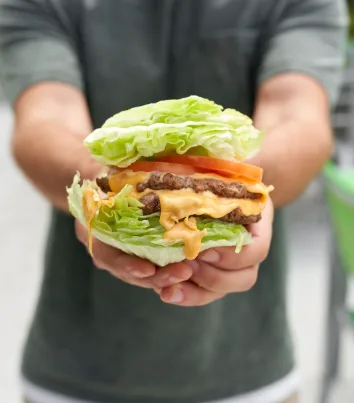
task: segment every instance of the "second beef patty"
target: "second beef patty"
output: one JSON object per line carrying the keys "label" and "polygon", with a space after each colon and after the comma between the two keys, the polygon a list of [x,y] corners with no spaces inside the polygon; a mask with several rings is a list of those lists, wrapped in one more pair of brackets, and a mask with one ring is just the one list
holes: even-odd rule
{"label": "second beef patty", "polygon": [[[212,178],[198,179],[186,176],[181,176],[165,173],[153,172],[146,182],[137,184],[136,188],[138,192],[142,192],[147,189],[156,190],[172,190],[191,189],[198,193],[209,191],[220,197],[226,198],[243,199],[249,199],[254,200],[262,196],[261,194],[249,192],[243,183],[233,182],[226,183],[220,180]],[[257,215],[245,216],[239,207],[220,219],[225,222],[245,225],[258,222],[261,218],[261,214]],[[159,198],[156,193],[152,192],[142,197],[140,201],[144,206],[143,211],[146,215],[158,212],[161,210]],[[106,193],[111,192],[108,177],[103,177],[96,180],[98,186]]]}
{"label": "second beef patty", "polygon": [[[258,222],[261,218],[261,214],[257,215],[252,215],[248,216],[244,215],[240,208],[236,208],[236,209],[232,211],[228,214],[218,219],[230,223],[246,225]],[[158,195],[152,192],[143,196],[140,201],[144,206],[142,208],[144,215],[148,215],[157,212],[161,211],[160,201]]]}

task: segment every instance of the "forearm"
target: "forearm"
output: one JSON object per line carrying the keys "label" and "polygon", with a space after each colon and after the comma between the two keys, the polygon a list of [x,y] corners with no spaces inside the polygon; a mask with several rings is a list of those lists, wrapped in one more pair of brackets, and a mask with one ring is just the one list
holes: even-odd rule
{"label": "forearm", "polygon": [[319,174],[324,163],[330,158],[332,150],[332,137],[328,125],[324,124],[315,126],[296,121],[289,120],[283,122],[278,126],[269,132],[265,138],[262,150],[259,156],[261,165],[264,170],[264,180],[266,184],[272,184],[275,188],[272,193],[272,197],[275,207],[281,207],[291,202],[301,195],[312,180]]}
{"label": "forearm", "polygon": [[66,186],[70,186],[76,171],[80,171],[83,178],[93,178],[98,172],[100,168],[98,164],[92,160],[88,151],[83,145],[83,140],[88,134],[92,128],[86,110],[83,106],[83,98],[76,90],[60,84],[55,84],[45,87],[40,87],[32,89],[21,98],[16,108],[16,121],[12,146],[14,158],[23,172],[39,191],[56,207],[67,212]]}
{"label": "forearm", "polygon": [[280,96],[280,102],[271,96],[270,100],[263,92],[255,116],[255,125],[265,131],[265,136],[261,151],[257,159],[264,170],[264,183],[273,185],[275,189],[272,193],[272,197],[275,207],[282,207],[299,197],[309,184],[320,171],[323,165],[331,156],[333,144],[327,101],[321,89],[316,92],[312,86],[316,85],[309,79],[305,79],[305,84],[309,84],[309,91],[305,88],[302,93],[296,90],[292,92],[291,79],[285,88],[289,91],[285,97]]}
{"label": "forearm", "polygon": [[64,127],[54,126],[49,122],[38,126],[34,125],[30,128],[26,128],[24,133],[17,132],[15,137],[20,141],[14,141],[13,148],[13,152],[16,162],[27,177],[42,194],[56,207],[67,212],[66,186],[71,184],[76,171],[79,171],[84,178],[92,178],[99,169],[92,161],[87,150],[82,146],[82,141],[85,136],[85,133],[71,133]]}

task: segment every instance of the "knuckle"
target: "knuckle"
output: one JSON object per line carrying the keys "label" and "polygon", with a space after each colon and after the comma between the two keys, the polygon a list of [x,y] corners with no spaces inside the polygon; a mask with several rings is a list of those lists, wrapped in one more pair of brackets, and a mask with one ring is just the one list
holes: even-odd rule
{"label": "knuckle", "polygon": [[95,267],[99,269],[104,269],[104,268],[99,260],[95,254],[92,258],[92,261]]}
{"label": "knuckle", "polygon": [[114,268],[112,265],[112,263],[103,252],[97,245],[93,245],[93,254],[92,259],[95,266],[100,269],[113,270]]}
{"label": "knuckle", "polygon": [[[94,238],[93,237],[92,249],[93,255],[93,259],[99,266],[108,270],[117,270],[120,268],[124,267],[124,259],[117,254],[111,247]],[[120,264],[117,264],[117,258],[120,257]]]}
{"label": "knuckle", "polygon": [[245,292],[251,290],[255,285],[257,281],[258,277],[258,266],[254,266],[253,268],[248,270],[243,277],[239,284],[239,291],[241,292]]}
{"label": "knuckle", "polygon": [[100,258],[99,254],[94,254],[92,258],[92,261],[94,265],[97,269],[108,270],[109,268]]}

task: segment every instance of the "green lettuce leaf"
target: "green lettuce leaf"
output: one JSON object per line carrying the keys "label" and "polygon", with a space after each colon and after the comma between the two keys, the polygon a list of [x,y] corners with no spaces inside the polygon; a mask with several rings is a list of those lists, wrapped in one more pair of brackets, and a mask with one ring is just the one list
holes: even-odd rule
{"label": "green lettuce leaf", "polygon": [[232,109],[225,109],[211,101],[197,96],[175,100],[169,100],[134,108],[119,113],[107,120],[101,128],[95,130],[85,139],[84,143],[96,160],[104,165],[118,166],[123,168],[142,158],[147,158],[158,155],[162,156],[172,154],[192,154],[203,155],[226,160],[244,160],[252,157],[259,151],[263,135],[259,130],[255,129],[250,118]]}
{"label": "green lettuce leaf", "polygon": [[[163,240],[165,229],[160,225],[158,212],[144,217],[140,204],[136,199],[129,197],[132,187],[128,185],[114,197],[114,206],[102,206],[92,221],[92,233],[98,239],[129,254],[132,254],[151,261],[159,266],[164,266],[168,264],[184,260],[183,243]],[[243,245],[251,244],[251,236],[242,225],[237,225],[226,223],[213,219],[205,219],[197,218],[197,226],[199,230],[207,229],[207,234],[202,240],[202,250],[214,247],[229,246],[234,246],[236,253],[240,252]],[[84,225],[86,224],[82,206],[82,197],[85,187],[97,189],[96,185],[86,180],[80,185],[80,177],[77,173],[71,187],[67,189],[70,212]]]}

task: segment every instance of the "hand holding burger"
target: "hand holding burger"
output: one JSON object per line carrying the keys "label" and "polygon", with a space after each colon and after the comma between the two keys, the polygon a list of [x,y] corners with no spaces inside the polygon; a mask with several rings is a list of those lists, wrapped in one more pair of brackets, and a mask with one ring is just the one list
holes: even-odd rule
{"label": "hand holding burger", "polygon": [[[236,255],[233,247],[225,247],[210,249],[200,254],[197,259],[193,261],[188,261],[193,273],[188,281],[172,286],[169,285],[157,290],[163,301],[169,303],[185,306],[200,306],[208,304],[223,297],[228,294],[249,291],[257,281],[259,264],[264,261],[267,256],[271,242],[273,218],[273,205],[269,198],[267,204],[262,214],[262,219],[258,223],[249,225],[247,229],[251,233],[253,241],[250,245],[245,246],[240,253]],[[185,263],[179,263],[172,268],[176,270],[178,265],[182,266]]]}
{"label": "hand holding burger", "polygon": [[[251,119],[231,109],[222,110],[221,106],[199,97],[190,97],[185,99],[165,101],[136,108],[115,115],[86,139],[85,144],[95,159],[111,169],[107,175],[99,178],[96,183],[86,181],[80,186],[78,174],[68,192],[69,206],[72,213],[88,231],[87,241],[90,252],[96,255],[92,242],[91,234],[103,242],[120,250],[115,252],[121,256],[118,263],[121,267],[125,260],[133,261],[135,255],[161,267],[156,271],[147,261],[139,268],[150,267],[145,274],[156,282],[155,289],[162,289],[162,299],[167,300],[169,291],[161,279],[169,277],[170,269],[180,275],[182,281],[191,278],[187,286],[197,284],[202,288],[200,273],[207,274],[209,266],[201,264],[203,257],[228,254],[215,266],[228,271],[237,267],[231,261],[235,261],[255,245],[251,245],[238,255],[244,245],[252,243],[252,226],[260,221],[261,214],[268,202],[268,194],[271,189],[262,183],[262,170],[258,167],[240,162],[255,155],[260,147],[262,134],[253,127]],[[227,268],[223,268],[223,260],[230,261]],[[225,288],[220,284],[223,295],[231,285]],[[233,246],[216,251],[212,248]],[[244,226],[251,225],[248,232]],[[184,263],[171,265],[188,259]],[[123,255],[121,250],[132,256]]]}

